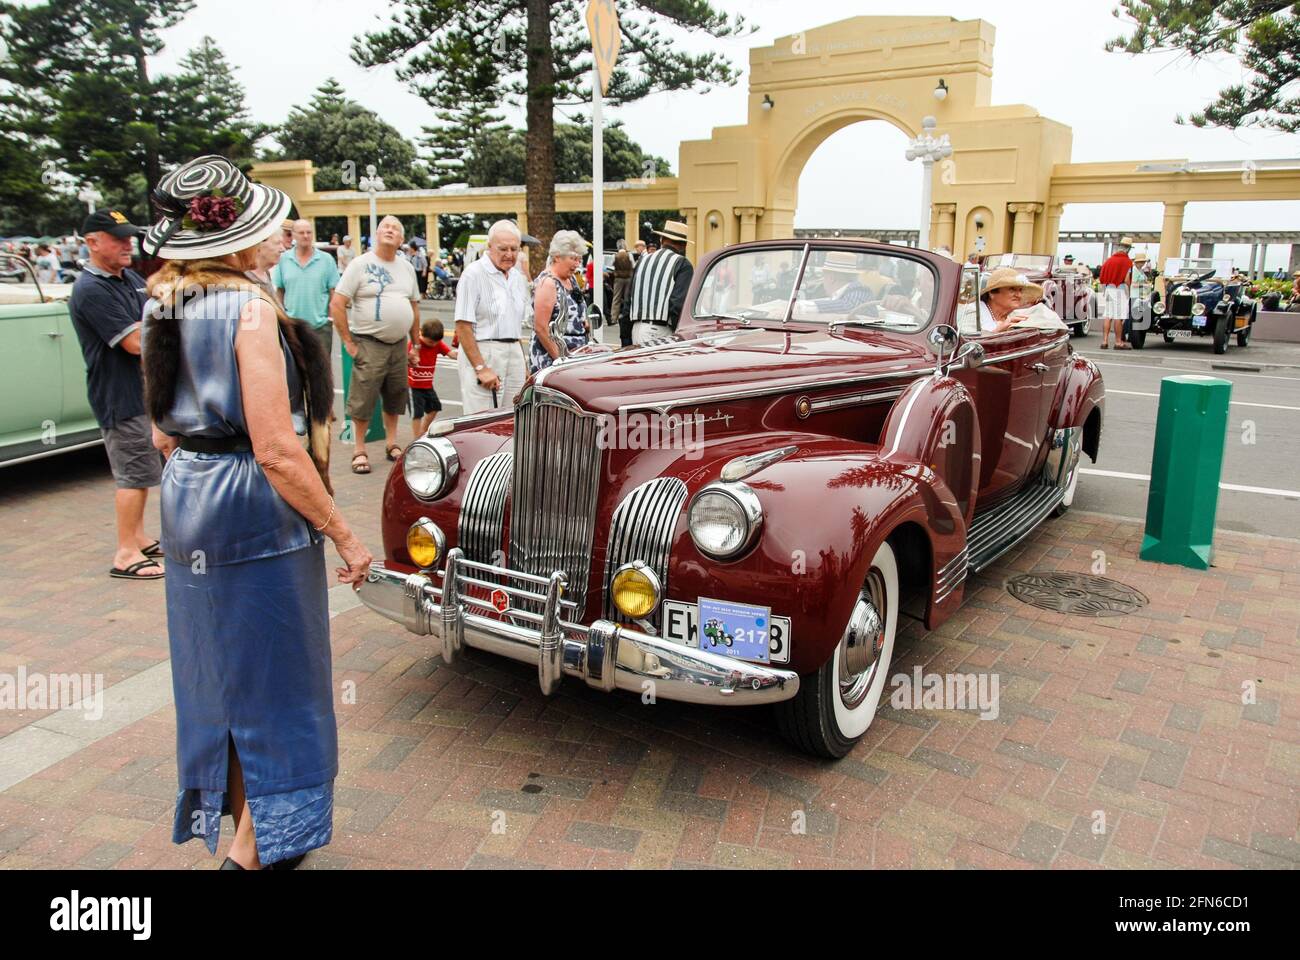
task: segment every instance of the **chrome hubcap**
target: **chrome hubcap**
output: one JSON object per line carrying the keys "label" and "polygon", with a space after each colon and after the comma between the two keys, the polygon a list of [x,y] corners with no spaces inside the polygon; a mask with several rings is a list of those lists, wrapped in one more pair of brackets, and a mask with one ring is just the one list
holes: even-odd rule
{"label": "chrome hubcap", "polygon": [[885,639],[885,625],[888,612],[884,579],[880,572],[873,568],[856,602],[840,645],[838,680],[840,698],[846,708],[853,709],[863,702],[874,680]]}

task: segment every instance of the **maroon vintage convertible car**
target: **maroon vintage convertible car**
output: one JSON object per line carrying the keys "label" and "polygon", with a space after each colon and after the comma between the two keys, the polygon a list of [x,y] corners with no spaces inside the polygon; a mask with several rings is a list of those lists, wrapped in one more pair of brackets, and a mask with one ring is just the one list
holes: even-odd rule
{"label": "maroon vintage convertible car", "polygon": [[978,270],[915,250],[868,243],[790,240],[739,244],[705,258],[697,273],[675,338],[624,352],[580,351],[527,382],[513,411],[440,422],[407,450],[388,478],[383,503],[384,563],[375,565],[359,593],[368,606],[420,635],[435,635],[448,662],[466,645],[536,664],[542,691],[553,694],[566,674],[599,689],[719,705],[776,704],[782,731],[801,749],[841,757],[867,731],[886,683],[900,611],[906,605],[934,629],[960,605],[968,572],[983,569],[1073,498],[1081,450],[1097,459],[1105,391],[1096,365],[1072,351],[1067,330],[1017,329],[982,335],[977,332]]}

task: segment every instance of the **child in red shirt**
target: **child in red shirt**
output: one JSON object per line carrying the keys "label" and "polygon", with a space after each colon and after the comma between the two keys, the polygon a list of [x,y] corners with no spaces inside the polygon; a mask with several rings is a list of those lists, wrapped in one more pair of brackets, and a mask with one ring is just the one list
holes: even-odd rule
{"label": "child in red shirt", "polygon": [[441,355],[456,359],[459,353],[449,348],[443,341],[444,327],[436,318],[422,322],[419,344],[412,347],[408,352],[408,383],[410,394],[413,436],[418,439],[425,434],[441,409],[441,404],[434,388],[434,376],[437,359]]}

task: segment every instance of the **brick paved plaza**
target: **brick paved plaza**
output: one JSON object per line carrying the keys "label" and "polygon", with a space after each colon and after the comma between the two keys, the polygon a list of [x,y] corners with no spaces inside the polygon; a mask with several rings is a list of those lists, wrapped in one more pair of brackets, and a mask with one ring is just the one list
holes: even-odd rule
{"label": "brick paved plaza", "polygon": [[[1300,542],[1220,532],[1214,569],[1203,573],[1137,561],[1140,524],[1076,511],[1045,526],[969,587],[962,611],[932,636],[913,625],[900,633],[892,672],[993,672],[1001,679],[1001,710],[995,721],[963,712],[884,709],[861,744],[841,763],[812,762],[785,745],[766,711],[738,712],[598,694],[569,679],[553,700],[539,695],[534,669],[473,651],[453,667],[444,666],[424,640],[373,614],[337,588],[331,595],[341,762],[333,844],[309,856],[306,867],[1095,867],[1295,867],[1300,861],[1300,598]],[[216,867],[201,845],[169,843],[177,776],[162,586],[107,578],[112,536],[111,482],[97,450],[12,470],[0,495],[8,573],[0,592],[0,671],[102,672],[111,706],[101,721],[0,710],[0,867]],[[1108,576],[1145,593],[1151,604],[1136,614],[1098,619],[1045,612],[1010,597],[1003,581],[1025,570],[1092,573],[1097,550],[1104,550]],[[378,501],[385,470],[365,478],[335,469],[339,505],[378,554]],[[1245,682],[1253,683],[1254,703],[1242,704]],[[151,500],[149,530],[157,531],[157,502]],[[1092,831],[1101,810],[1106,831]]]}

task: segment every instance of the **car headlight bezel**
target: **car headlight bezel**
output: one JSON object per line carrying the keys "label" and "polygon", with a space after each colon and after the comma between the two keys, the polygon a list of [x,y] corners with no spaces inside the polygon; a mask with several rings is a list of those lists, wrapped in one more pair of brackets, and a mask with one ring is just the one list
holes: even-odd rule
{"label": "car headlight bezel", "polygon": [[1191,310],[1193,316],[1203,316],[1206,312],[1205,304],[1198,302],[1192,306],[1192,312]]}
{"label": "car headlight bezel", "polygon": [[1152,308],[1155,315],[1160,316],[1164,315],[1166,309],[1163,302],[1157,301]]}
{"label": "car headlight bezel", "polygon": [[436,500],[444,496],[454,485],[459,472],[459,457],[455,446],[444,436],[417,440],[409,445],[403,457],[403,475],[407,488],[414,497],[425,502]]}
{"label": "car headlight bezel", "polygon": [[[758,540],[764,521],[763,509],[757,496],[750,486],[742,482],[727,482],[715,481],[700,489],[692,498],[687,511],[688,527],[692,540],[700,553],[714,560],[725,562],[738,559],[750,551]],[[713,502],[726,504],[733,510],[735,537],[722,541],[705,539],[701,529],[705,524],[699,514]],[[717,501],[713,498],[724,498]]]}

